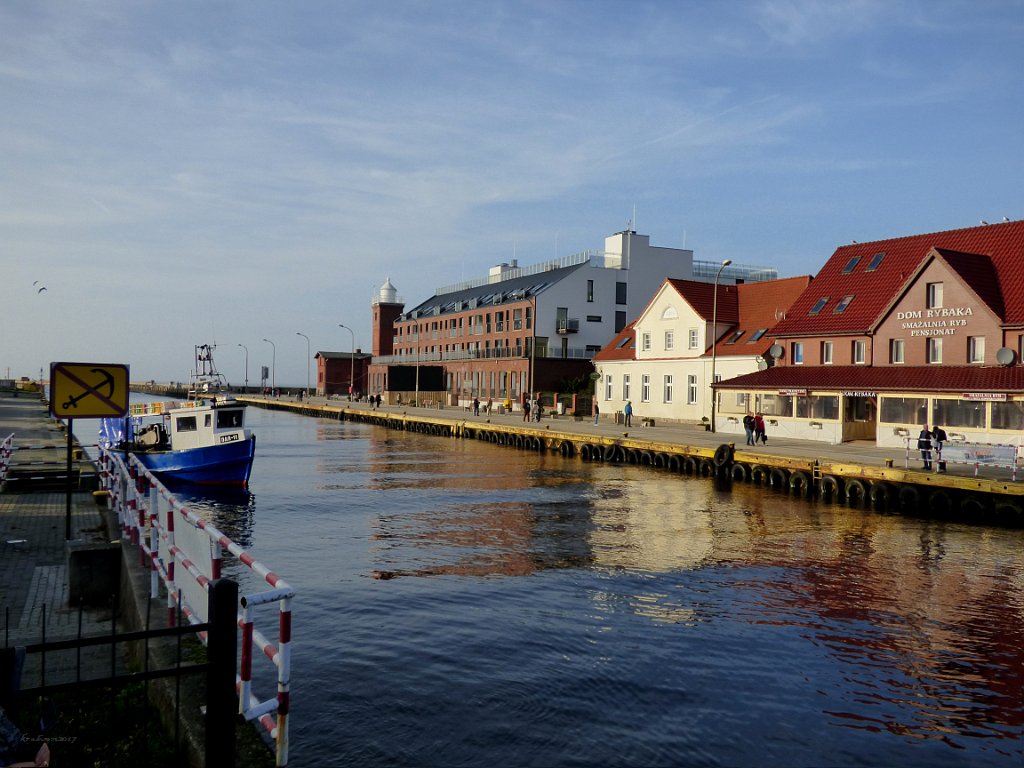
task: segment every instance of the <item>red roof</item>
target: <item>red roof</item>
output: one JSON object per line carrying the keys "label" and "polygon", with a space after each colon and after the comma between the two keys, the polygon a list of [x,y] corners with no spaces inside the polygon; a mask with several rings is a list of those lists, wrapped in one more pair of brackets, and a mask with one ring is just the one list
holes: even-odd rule
{"label": "red roof", "polygon": [[964,393],[973,392],[1024,393],[1024,366],[890,366],[878,367],[858,365],[854,366],[809,366],[787,365],[743,375],[722,382],[716,386],[731,389],[775,390],[780,389],[806,389],[836,391],[895,391],[906,392],[927,391]]}
{"label": "red roof", "polygon": [[[785,319],[774,328],[775,336],[824,335],[838,333],[867,334],[897,298],[911,276],[934,249],[1007,325],[1024,325],[1024,220],[843,246],[838,248],[805,291],[793,304]],[[854,296],[847,309],[838,315],[833,312],[838,302],[846,296]],[[828,297],[828,301],[815,316],[809,312],[820,299]],[[872,261],[878,254],[884,254],[875,269],[868,271]]]}
{"label": "red roof", "polygon": [[636,342],[634,326],[636,321],[634,320],[615,336],[610,343],[593,356],[593,361],[626,360],[635,360]]}

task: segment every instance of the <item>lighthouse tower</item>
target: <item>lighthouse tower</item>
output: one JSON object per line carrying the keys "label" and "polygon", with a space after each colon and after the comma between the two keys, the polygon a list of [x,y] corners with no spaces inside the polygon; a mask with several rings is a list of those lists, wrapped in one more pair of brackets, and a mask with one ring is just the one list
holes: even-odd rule
{"label": "lighthouse tower", "polygon": [[381,356],[388,356],[394,354],[394,323],[403,312],[404,306],[389,278],[385,282],[379,289],[372,302],[372,353],[374,358]]}

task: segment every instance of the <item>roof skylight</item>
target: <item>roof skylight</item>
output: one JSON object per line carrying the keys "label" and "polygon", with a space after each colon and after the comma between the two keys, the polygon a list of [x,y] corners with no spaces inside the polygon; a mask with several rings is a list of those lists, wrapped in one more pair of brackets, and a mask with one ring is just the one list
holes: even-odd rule
{"label": "roof skylight", "polygon": [[825,306],[829,302],[829,297],[821,297],[811,309],[809,312],[809,315],[817,315]]}
{"label": "roof skylight", "polygon": [[837,305],[833,311],[834,314],[839,314],[844,312],[855,297],[851,294],[843,297]]}

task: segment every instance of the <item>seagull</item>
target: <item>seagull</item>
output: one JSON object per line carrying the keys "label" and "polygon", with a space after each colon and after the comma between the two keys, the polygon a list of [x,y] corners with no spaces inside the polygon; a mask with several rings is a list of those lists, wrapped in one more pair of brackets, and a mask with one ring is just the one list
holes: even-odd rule
{"label": "seagull", "polygon": [[47,289],[44,285],[37,290],[37,294],[47,290]]}

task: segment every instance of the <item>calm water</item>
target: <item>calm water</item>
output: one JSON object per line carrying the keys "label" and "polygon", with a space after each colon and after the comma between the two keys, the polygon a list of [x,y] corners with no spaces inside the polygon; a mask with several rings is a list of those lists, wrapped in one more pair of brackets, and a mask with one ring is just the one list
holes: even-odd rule
{"label": "calm water", "polygon": [[296,587],[291,732],[292,766],[1021,766],[1024,761],[1024,533],[936,524],[793,500],[745,486],[719,491],[712,483],[635,467],[594,465],[476,442],[423,436],[251,409],[250,424],[259,434],[250,500],[207,505],[218,523]]}

